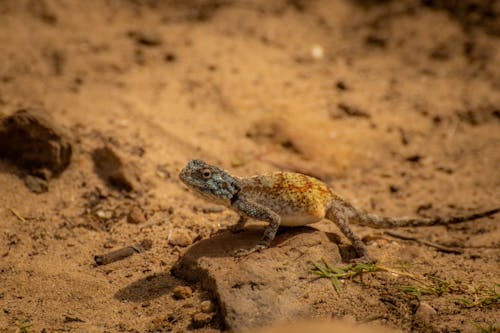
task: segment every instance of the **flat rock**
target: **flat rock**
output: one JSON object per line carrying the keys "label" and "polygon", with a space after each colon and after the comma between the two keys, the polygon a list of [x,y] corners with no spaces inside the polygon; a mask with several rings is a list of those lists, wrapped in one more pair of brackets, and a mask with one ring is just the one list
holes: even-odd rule
{"label": "flat rock", "polygon": [[70,163],[72,152],[72,147],[69,135],[66,130],[56,124],[49,114],[41,108],[30,108],[20,110],[11,115],[0,120],[0,156],[7,159],[16,165],[26,170],[30,174],[46,180],[54,175],[60,174]]}
{"label": "flat rock", "polygon": [[[331,241],[325,233],[311,228],[291,228],[278,235],[269,249],[241,258],[233,258],[234,251],[241,248],[251,248],[260,238],[264,229],[250,229],[238,234],[224,232],[209,239],[200,241],[191,246],[173,267],[172,271],[176,276],[191,282],[201,282],[202,287],[210,292],[218,303],[225,322],[231,330],[240,331],[274,323],[308,316],[316,301],[321,301],[322,293],[314,290],[313,277],[309,272],[313,263],[319,262],[323,259],[334,265],[342,260],[337,245]],[[331,291],[327,284],[320,287]]]}
{"label": "flat rock", "polygon": [[361,324],[343,320],[328,320],[315,318],[314,320],[304,321],[294,321],[293,323],[289,323],[274,325],[271,327],[267,327],[260,330],[253,330],[244,333],[301,333],[305,332],[318,333],[402,333],[402,331],[384,326],[376,325],[372,323]]}

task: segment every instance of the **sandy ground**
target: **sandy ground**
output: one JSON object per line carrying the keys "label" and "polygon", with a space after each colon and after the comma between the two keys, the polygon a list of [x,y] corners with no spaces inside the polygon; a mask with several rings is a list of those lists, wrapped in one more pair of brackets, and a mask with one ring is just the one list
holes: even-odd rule
{"label": "sandy ground", "polygon": [[[25,187],[20,170],[0,160],[0,332],[75,332],[218,331],[224,328],[219,317],[200,329],[192,328],[191,317],[210,296],[193,284],[194,296],[180,301],[171,296],[174,287],[185,284],[168,272],[185,248],[169,244],[168,235],[178,231],[188,233],[193,239],[206,237],[237,220],[234,212],[202,210],[214,207],[191,195],[177,178],[178,171],[191,158],[201,158],[244,176],[283,168],[320,176],[352,203],[378,214],[428,216],[462,214],[494,208],[500,204],[500,37],[491,19],[482,26],[440,8],[431,8],[414,1],[124,1],[0,1],[0,113],[7,115],[22,107],[41,106],[72,133],[74,152],[71,166],[51,183],[48,193],[34,194]],[[404,331],[475,332],[499,322],[498,287],[500,272],[500,216],[450,227],[407,229],[400,232],[461,249],[462,255],[444,253],[416,243],[394,239],[367,228],[354,227],[357,232],[368,239],[369,249],[388,267],[404,263],[414,275],[432,274],[462,287],[420,297],[438,312],[423,328],[414,318],[416,297],[384,284],[382,275],[366,280],[353,302],[349,287],[343,295],[327,289],[325,293],[346,305],[341,313],[332,305],[317,316],[347,317],[360,321],[359,297],[379,294],[384,287],[388,301],[381,301],[380,316],[372,320]],[[107,143],[140,170],[140,188],[131,195],[110,188],[96,175],[90,152]],[[153,241],[152,250],[106,266],[95,267],[93,256],[145,240]],[[496,305],[462,307],[456,299],[479,300],[496,286]],[[143,208],[148,221],[141,225],[127,223],[126,215],[133,205]],[[322,221],[316,228],[339,234],[334,225]]]}

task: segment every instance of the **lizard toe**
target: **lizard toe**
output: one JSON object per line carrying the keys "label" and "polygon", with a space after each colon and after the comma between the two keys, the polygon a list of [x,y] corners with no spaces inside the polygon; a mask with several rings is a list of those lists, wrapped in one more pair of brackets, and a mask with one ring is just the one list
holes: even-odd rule
{"label": "lizard toe", "polygon": [[265,247],[267,246],[258,244],[258,245],[255,246],[249,249],[240,249],[235,251],[234,254],[235,257],[243,257],[255,252],[259,252],[261,250],[267,248]]}

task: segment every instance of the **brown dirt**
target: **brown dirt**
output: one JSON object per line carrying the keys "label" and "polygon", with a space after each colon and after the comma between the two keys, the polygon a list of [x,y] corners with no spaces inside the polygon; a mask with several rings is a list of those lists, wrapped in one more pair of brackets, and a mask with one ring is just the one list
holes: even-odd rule
{"label": "brown dirt", "polygon": [[[221,330],[220,317],[200,329],[192,326],[191,318],[209,296],[195,283],[193,297],[175,300],[172,289],[184,283],[168,272],[185,248],[173,245],[168,236],[179,230],[193,241],[205,237],[237,220],[234,213],[218,210],[190,194],[176,178],[177,171],[191,158],[202,158],[242,176],[282,168],[305,172],[323,178],[344,197],[367,210],[386,215],[446,215],[479,211],[500,205],[500,51],[497,1],[473,1],[455,13],[438,1],[265,1],[54,1],[0,1],[0,117],[22,108],[42,107],[73,134],[74,148],[71,165],[58,178],[51,180],[48,193],[34,194],[25,187],[20,170],[0,160],[0,332],[82,331],[89,332],[200,331]],[[346,317],[361,321],[359,306],[380,304],[373,320],[405,331],[476,332],[500,319],[499,305],[464,307],[456,300],[484,294],[500,280],[500,216],[460,225],[400,231],[450,246],[465,247],[461,255],[443,253],[411,242],[394,239],[367,228],[356,227],[355,231],[369,239],[369,249],[386,267],[406,263],[410,272],[421,277],[428,273],[449,281],[458,288],[420,297],[437,311],[437,317],[422,323],[417,315],[418,298],[400,290],[400,283],[387,273],[366,277],[363,284],[348,281],[339,295],[328,289],[318,316]],[[101,179],[94,170],[92,152],[107,145],[117,151],[127,164],[140,170],[140,186],[133,192],[119,192]],[[111,264],[94,267],[93,256],[138,243],[145,239],[153,240],[152,249]],[[127,223],[127,214],[139,206],[148,221],[141,224]],[[339,234],[333,225],[323,221],[315,228]],[[343,301],[342,311],[329,304],[329,298]]]}

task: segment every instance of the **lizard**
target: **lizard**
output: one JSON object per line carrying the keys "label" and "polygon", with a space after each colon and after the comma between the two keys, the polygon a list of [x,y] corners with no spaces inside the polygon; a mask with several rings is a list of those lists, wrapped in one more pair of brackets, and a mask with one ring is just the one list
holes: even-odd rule
{"label": "lizard", "polygon": [[363,262],[376,262],[370,256],[365,244],[351,229],[349,222],[374,228],[388,228],[445,225],[469,221],[492,215],[500,212],[500,207],[485,211],[464,216],[424,218],[402,217],[403,218],[383,217],[369,213],[355,207],[335,193],[327,184],[315,178],[299,173],[277,171],[272,173],[241,178],[237,177],[218,167],[197,159],[193,159],[182,169],[179,175],[180,180],[196,193],[212,203],[223,205],[239,213],[239,221],[230,229],[234,232],[242,231],[249,218],[264,221],[268,223],[261,239],[256,245],[249,249],[240,249],[235,252],[235,256],[244,256],[269,247],[275,236],[279,226],[302,226],[318,222],[325,218],[335,223],[340,230],[352,244],[358,256],[356,261]]}

